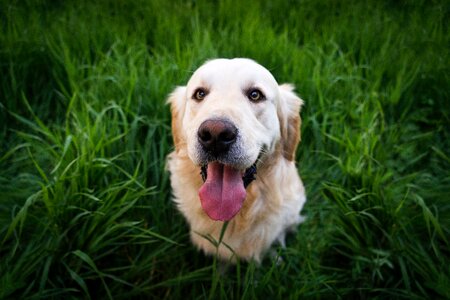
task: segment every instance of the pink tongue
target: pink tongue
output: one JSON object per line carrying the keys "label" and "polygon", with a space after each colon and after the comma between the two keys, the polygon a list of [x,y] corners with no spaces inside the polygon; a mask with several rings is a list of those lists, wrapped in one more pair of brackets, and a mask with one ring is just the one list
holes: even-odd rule
{"label": "pink tongue", "polygon": [[203,209],[211,219],[221,221],[227,221],[233,218],[238,213],[241,208],[246,196],[246,191],[243,184],[242,175],[240,171],[229,166],[215,162],[208,164],[207,172],[207,179],[200,189],[199,191],[199,195]]}

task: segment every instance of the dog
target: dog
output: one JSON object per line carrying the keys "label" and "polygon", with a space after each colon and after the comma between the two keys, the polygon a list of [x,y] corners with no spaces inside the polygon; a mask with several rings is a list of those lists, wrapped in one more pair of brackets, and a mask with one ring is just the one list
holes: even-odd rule
{"label": "dog", "polygon": [[208,255],[216,255],[222,260],[232,262],[238,260],[259,262],[273,243],[277,241],[284,247],[286,233],[294,230],[304,220],[300,213],[306,200],[305,189],[297,170],[295,156],[300,139],[300,109],[303,102],[293,91],[293,86],[288,84],[279,85],[271,73],[253,60],[242,58],[229,59],[216,59],[208,61],[194,72],[186,86],[177,87],[168,98],[172,119],[171,124],[175,150],[168,155],[167,163],[176,206],[186,219],[190,227],[190,236],[193,243]]}

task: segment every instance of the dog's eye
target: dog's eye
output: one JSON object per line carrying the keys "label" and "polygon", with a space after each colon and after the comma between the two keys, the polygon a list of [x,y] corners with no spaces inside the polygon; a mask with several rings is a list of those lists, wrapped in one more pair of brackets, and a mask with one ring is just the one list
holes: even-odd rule
{"label": "dog's eye", "polygon": [[264,95],[260,90],[256,89],[253,89],[249,91],[247,95],[250,100],[254,102],[256,102],[260,101],[264,99]]}
{"label": "dog's eye", "polygon": [[197,88],[199,89],[196,89],[192,97],[194,99],[198,101],[202,101],[207,95],[208,94],[206,90],[202,88]]}

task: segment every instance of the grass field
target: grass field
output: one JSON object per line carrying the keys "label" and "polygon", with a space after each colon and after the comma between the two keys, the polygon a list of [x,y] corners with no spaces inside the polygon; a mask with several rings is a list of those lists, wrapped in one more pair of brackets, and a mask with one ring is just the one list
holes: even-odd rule
{"label": "grass field", "polygon": [[[0,1],[0,299],[102,299],[107,298],[180,299],[450,299],[450,82],[449,33],[450,7],[447,1],[321,1],[203,1],[111,1]],[[242,262],[220,277],[217,261],[196,251],[189,241],[187,225],[172,203],[164,157],[171,151],[170,116],[165,100],[176,85],[184,84],[194,69],[213,57],[251,57],[269,69],[280,82],[292,82],[304,100],[302,142],[297,154],[300,173],[307,189],[306,222],[288,240],[286,249],[276,248],[285,261],[280,265],[268,257],[261,266]]]}

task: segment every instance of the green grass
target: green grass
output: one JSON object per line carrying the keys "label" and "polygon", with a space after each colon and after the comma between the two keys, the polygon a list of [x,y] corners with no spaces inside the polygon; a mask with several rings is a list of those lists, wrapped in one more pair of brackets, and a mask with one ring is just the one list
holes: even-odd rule
{"label": "green grass", "polygon": [[[444,1],[234,1],[36,1],[0,1],[0,299],[41,298],[247,299],[313,299],[367,298],[437,299],[450,298],[450,132],[449,4]],[[251,57],[270,69],[279,82],[293,82],[306,104],[303,110],[302,143],[298,150],[299,169],[307,190],[308,201],[303,212],[309,219],[288,240],[287,249],[276,249],[285,261],[280,265],[268,258],[260,265],[241,263],[221,277],[217,261],[196,251],[189,241],[187,225],[172,203],[165,157],[173,148],[170,132],[170,115],[165,100],[174,87],[185,83],[197,66],[212,57]]]}

